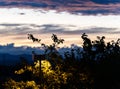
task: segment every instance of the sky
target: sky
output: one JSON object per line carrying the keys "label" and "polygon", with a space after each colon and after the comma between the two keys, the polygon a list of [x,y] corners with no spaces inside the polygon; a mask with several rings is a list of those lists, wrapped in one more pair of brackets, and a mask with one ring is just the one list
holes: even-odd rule
{"label": "sky", "polygon": [[12,43],[16,46],[21,46],[25,45],[30,46],[40,46],[40,44],[36,43],[34,43],[30,40],[27,39],[27,34],[31,33],[32,34],[36,37],[42,39],[41,43],[42,42],[48,44],[52,43],[51,39],[51,35],[54,33],[55,34],[60,38],[66,39],[63,45],[61,46],[69,46],[72,44],[82,45],[82,41],[81,37],[82,33],[87,33],[89,36],[89,38],[94,39],[98,36],[106,36],[106,41],[115,40],[119,39],[120,33],[120,0],[0,0],[0,45],[4,45]]}

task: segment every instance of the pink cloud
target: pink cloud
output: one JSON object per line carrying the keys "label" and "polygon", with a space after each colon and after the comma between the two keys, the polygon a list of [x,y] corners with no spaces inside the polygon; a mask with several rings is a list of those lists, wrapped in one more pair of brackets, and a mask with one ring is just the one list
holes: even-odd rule
{"label": "pink cloud", "polygon": [[120,1],[118,0],[110,0],[112,1],[106,0],[107,1],[103,0],[100,1],[96,0],[53,0],[55,1],[51,0],[4,0],[0,1],[0,7],[15,7],[30,8],[38,8],[46,10],[55,10],[59,12],[66,11],[70,13],[79,14],[79,13],[89,15],[104,14],[120,14],[119,7],[120,9]]}

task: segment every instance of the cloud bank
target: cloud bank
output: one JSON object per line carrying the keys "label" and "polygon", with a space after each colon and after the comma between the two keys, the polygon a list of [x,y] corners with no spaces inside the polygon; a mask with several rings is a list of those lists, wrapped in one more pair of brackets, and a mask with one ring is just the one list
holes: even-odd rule
{"label": "cloud bank", "polygon": [[1,0],[0,3],[0,7],[15,7],[30,8],[35,8],[47,10],[56,10],[58,12],[63,12],[65,11],[73,14],[77,14],[92,15],[103,14],[101,15],[116,14],[120,14],[120,0]]}
{"label": "cloud bank", "polygon": [[[61,34],[72,35],[76,35],[84,33],[93,34],[104,33],[102,34],[107,33],[112,34],[116,33],[114,34],[118,33],[119,35],[120,31],[116,29],[119,29],[117,28],[113,28],[97,27],[93,27],[81,28],[74,25],[65,25],[45,24],[41,25],[31,24],[0,24],[0,27],[2,27],[2,29],[0,29],[0,35],[7,35],[5,36],[10,35],[27,35],[28,33],[37,34],[41,34],[39,35],[46,34],[54,34],[52,33]],[[17,39],[26,39],[23,37],[18,38],[20,37],[16,38]]]}
{"label": "cloud bank", "polygon": [[3,53],[5,53],[13,55],[18,55],[27,54],[31,55],[33,50],[34,51],[36,51],[34,52],[42,54],[44,53],[43,49],[38,47],[34,48],[28,46],[24,46],[16,47],[15,48],[14,43],[9,43],[11,44],[4,45],[0,45],[0,54]]}

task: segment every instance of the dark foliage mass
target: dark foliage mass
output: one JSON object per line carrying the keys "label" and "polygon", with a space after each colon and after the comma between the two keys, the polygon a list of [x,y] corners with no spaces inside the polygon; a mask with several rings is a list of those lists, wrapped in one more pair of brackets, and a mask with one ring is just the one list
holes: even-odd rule
{"label": "dark foliage mass", "polygon": [[[83,49],[79,49],[71,48],[71,52],[65,52],[64,54],[64,58],[58,53],[57,49],[58,45],[64,42],[64,40],[57,37],[54,33],[51,37],[53,42],[51,45],[47,45],[42,43],[40,43],[39,39],[35,38],[32,34],[29,34],[29,39],[33,40],[33,42],[37,41],[38,42],[45,48],[45,53],[44,53],[46,61],[48,62],[47,67],[42,65],[42,60],[39,58],[35,58],[38,60],[34,61],[34,65],[29,65],[24,61],[22,61],[21,65],[18,65],[14,67],[4,67],[5,70],[1,70],[4,68],[0,67],[0,76],[4,76],[5,77],[0,77],[0,84],[2,84],[2,86],[0,86],[0,89],[120,89],[120,40],[119,38],[116,42],[112,41],[107,43],[104,41],[105,37],[104,36],[100,37],[98,35],[97,40],[93,41],[87,37],[89,36],[84,33],[83,33],[81,37],[83,41]],[[42,66],[38,66],[39,63]]]}

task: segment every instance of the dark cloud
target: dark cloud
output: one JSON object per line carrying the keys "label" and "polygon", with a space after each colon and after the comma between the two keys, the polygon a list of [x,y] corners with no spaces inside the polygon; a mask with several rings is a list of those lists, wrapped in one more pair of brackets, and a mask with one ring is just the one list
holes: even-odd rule
{"label": "dark cloud", "polygon": [[59,25],[56,25],[48,24],[46,25],[41,25],[42,28],[40,32],[43,33],[59,33],[59,34],[64,32],[64,29],[66,28],[64,28]]}
{"label": "dark cloud", "polygon": [[116,32],[117,28],[112,28],[98,27],[90,27],[86,29],[77,28],[77,29],[70,30],[69,28],[71,27],[75,27],[76,26],[66,25],[55,25],[49,24],[47,25],[41,25],[42,29],[41,28],[40,33],[45,33],[43,34],[47,33],[51,33],[49,34],[56,33],[61,34],[74,35],[72,34],[76,35],[84,33],[92,34],[105,33],[110,33],[111,34],[117,32],[117,30]]}
{"label": "dark cloud", "polygon": [[33,33],[35,31],[31,29],[30,26],[31,25],[25,24],[11,24],[5,23],[7,24],[0,24],[1,27],[5,27],[2,29],[0,29],[0,35],[7,35],[5,36],[10,35],[24,35],[29,33]]}
{"label": "dark cloud", "polygon": [[0,26],[21,26],[23,24],[13,24],[3,23],[5,24],[0,24]]}
{"label": "dark cloud", "polygon": [[90,27],[86,29],[77,28],[77,29],[70,30],[69,28],[73,27],[77,27],[74,25],[55,25],[51,24],[39,25],[33,25],[33,24],[29,26],[32,26],[36,27],[41,30],[37,30],[37,34],[38,33],[42,34],[40,33],[44,34],[48,33],[53,34],[51,33],[65,34],[71,35],[74,34],[89,33],[89,34],[98,33],[112,33],[116,32],[117,28],[112,28],[98,27]]}
{"label": "dark cloud", "polygon": [[25,15],[25,13],[18,13],[21,15]]}
{"label": "dark cloud", "polygon": [[31,2],[17,2],[13,1],[15,2],[0,2],[0,6],[25,6],[38,7],[44,8],[47,7],[47,4],[43,3]]}
{"label": "dark cloud", "polygon": [[120,3],[120,0],[90,0],[96,3],[103,4],[109,4],[114,3],[112,4]]}
{"label": "dark cloud", "polygon": [[80,31],[82,33],[97,34],[100,33],[112,33],[117,29],[115,28],[110,28],[98,27],[92,27],[90,28],[81,30],[77,30],[76,33]]}
{"label": "dark cloud", "polygon": [[[46,24],[42,25],[28,24],[0,24],[0,26],[4,26],[6,28],[4,29],[0,29],[0,35],[4,34],[7,35],[25,35],[29,33],[36,34],[48,34],[46,33],[53,34],[51,33],[62,34],[72,35],[75,34],[73,35],[78,34],[87,33],[92,34],[97,33],[95,34],[100,33],[109,33],[113,34],[112,33],[114,34],[118,32],[117,29],[118,28],[112,28],[96,27],[90,27],[86,29],[81,29],[80,27],[72,30],[69,29],[72,27],[77,27],[73,25],[60,25]],[[20,38],[15,38],[18,39],[22,39]]]}
{"label": "dark cloud", "polygon": [[36,47],[33,48],[28,46],[24,46],[16,47],[15,48],[14,43],[9,43],[11,44],[3,45],[0,44],[0,54],[3,53],[5,53],[15,55],[27,54],[31,54],[31,53],[33,50],[37,53],[43,53],[42,48],[38,47],[34,48]]}
{"label": "dark cloud", "polygon": [[90,15],[105,14],[120,14],[119,7],[120,9],[120,0],[1,0],[0,3],[0,7],[16,7],[31,8],[38,8],[46,10],[56,10],[58,12],[64,12],[64,11],[75,14],[83,14]]}

